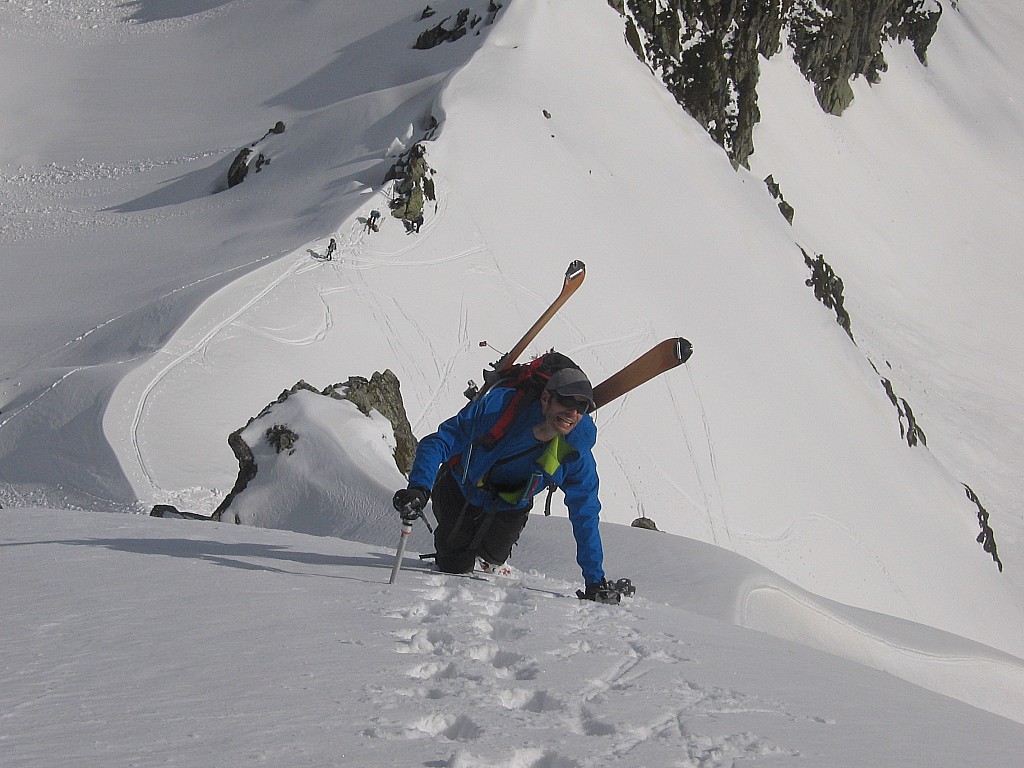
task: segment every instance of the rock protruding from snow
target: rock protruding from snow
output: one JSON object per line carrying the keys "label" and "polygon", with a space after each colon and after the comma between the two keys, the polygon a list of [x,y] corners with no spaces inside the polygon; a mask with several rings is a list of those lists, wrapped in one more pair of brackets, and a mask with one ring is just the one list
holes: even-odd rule
{"label": "rock protruding from snow", "polygon": [[284,121],[279,121],[266,132],[262,138],[241,149],[230,165],[227,176],[228,188],[236,186],[244,181],[250,170],[259,173],[263,167],[271,162],[271,158],[255,148],[270,136],[283,133],[286,128]]}
{"label": "rock protruding from snow", "polygon": [[[414,49],[427,50],[448,42],[454,42],[464,37],[473,29],[479,35],[479,25],[487,26],[494,22],[495,17],[502,7],[501,3],[489,0],[484,14],[477,13],[470,7],[463,8],[457,12],[453,21],[451,16],[447,17],[435,26],[421,32],[413,46]],[[421,21],[434,16],[437,12],[428,4],[422,12],[420,17]]]}
{"label": "rock protruding from snow", "polygon": [[386,369],[383,373],[375,372],[369,380],[362,377],[350,377],[347,382],[329,387],[323,393],[333,396],[339,395],[355,404],[364,415],[369,416],[372,411],[376,411],[388,419],[393,428],[396,443],[395,452],[395,461],[398,469],[406,476],[411,469],[417,446],[417,442],[412,432],[401,393],[399,380],[392,371]]}
{"label": "rock protruding from snow", "polygon": [[[400,384],[391,370],[374,373],[371,378],[351,377],[347,382],[331,385],[320,391],[301,380],[227,438],[239,464],[238,476],[231,491],[213,514],[213,519],[326,535],[348,536],[367,521],[393,526],[389,498],[394,489],[403,485],[417,446],[401,399]],[[341,446],[354,444],[364,447],[355,455]],[[378,479],[388,474],[387,465],[395,469],[390,483]],[[388,511],[386,523],[380,519],[377,508]]]}
{"label": "rock protruding from snow", "polygon": [[625,17],[625,40],[639,57],[657,73],[681,106],[725,149],[735,166],[745,166],[753,150],[753,128],[760,118],[756,91],[760,72],[759,57],[771,58],[786,44],[805,78],[811,83],[822,110],[838,116],[853,102],[852,79],[862,76],[876,84],[887,67],[882,46],[889,41],[910,40],[918,59],[924,64],[928,46],[936,30],[942,10],[937,0],[882,0],[870,3],[856,3],[849,0],[795,0],[789,3],[726,3],[721,0],[657,2],[653,0],[609,0],[609,4]]}
{"label": "rock protruding from snow", "polygon": [[408,229],[417,222],[422,222],[425,202],[436,199],[434,182],[432,176],[433,170],[426,161],[426,151],[423,144],[417,143],[397,159],[385,176],[384,181],[395,180],[395,196],[390,205],[393,216],[404,221]]}

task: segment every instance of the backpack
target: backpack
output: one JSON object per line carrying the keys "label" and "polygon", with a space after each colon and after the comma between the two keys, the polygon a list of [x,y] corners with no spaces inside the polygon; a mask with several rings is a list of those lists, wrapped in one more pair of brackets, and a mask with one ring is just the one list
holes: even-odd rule
{"label": "backpack", "polygon": [[580,369],[569,357],[551,349],[530,362],[513,365],[496,376],[492,374],[482,390],[467,395],[471,400],[480,397],[492,388],[499,387],[509,388],[517,390],[492,428],[474,442],[485,448],[491,449],[502,439],[522,411],[539,398],[551,376],[557,372],[566,368]]}
{"label": "backpack", "polygon": [[[487,449],[493,448],[505,435],[521,413],[539,398],[551,376],[565,368],[579,369],[578,365],[566,355],[551,350],[527,363],[515,364],[502,371],[484,371],[485,385],[479,389],[471,382],[465,394],[471,401],[481,397],[495,387],[512,388],[515,393],[490,430],[473,441],[473,446],[478,445]],[[554,484],[548,484],[544,514],[549,517]],[[453,469],[461,462],[461,453],[449,459],[448,466]]]}

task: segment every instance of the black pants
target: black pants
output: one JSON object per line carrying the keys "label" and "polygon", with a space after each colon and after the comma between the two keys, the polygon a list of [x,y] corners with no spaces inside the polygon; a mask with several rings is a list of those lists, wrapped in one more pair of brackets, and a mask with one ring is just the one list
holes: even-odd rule
{"label": "black pants", "polygon": [[437,523],[434,534],[437,568],[445,573],[464,573],[473,571],[475,557],[480,557],[493,564],[501,564],[507,561],[527,522],[530,508],[510,511],[496,511],[469,504],[459,488],[449,469],[445,466],[440,473],[431,494],[433,510]]}

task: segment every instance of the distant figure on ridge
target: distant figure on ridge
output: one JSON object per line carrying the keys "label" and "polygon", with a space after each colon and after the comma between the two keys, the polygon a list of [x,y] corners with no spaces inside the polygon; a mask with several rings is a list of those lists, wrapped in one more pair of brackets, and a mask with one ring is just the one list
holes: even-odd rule
{"label": "distant figure on ridge", "polygon": [[375,232],[379,231],[381,215],[378,210],[375,209],[370,211],[366,224],[368,231],[371,230]]}

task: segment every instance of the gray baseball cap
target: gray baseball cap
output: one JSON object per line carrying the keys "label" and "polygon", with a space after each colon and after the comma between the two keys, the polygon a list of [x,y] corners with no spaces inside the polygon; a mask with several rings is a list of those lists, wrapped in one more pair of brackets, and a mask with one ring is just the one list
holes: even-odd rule
{"label": "gray baseball cap", "polygon": [[545,389],[559,395],[584,399],[589,403],[591,411],[596,407],[592,386],[586,375],[581,370],[574,368],[565,368],[554,373],[546,384]]}

